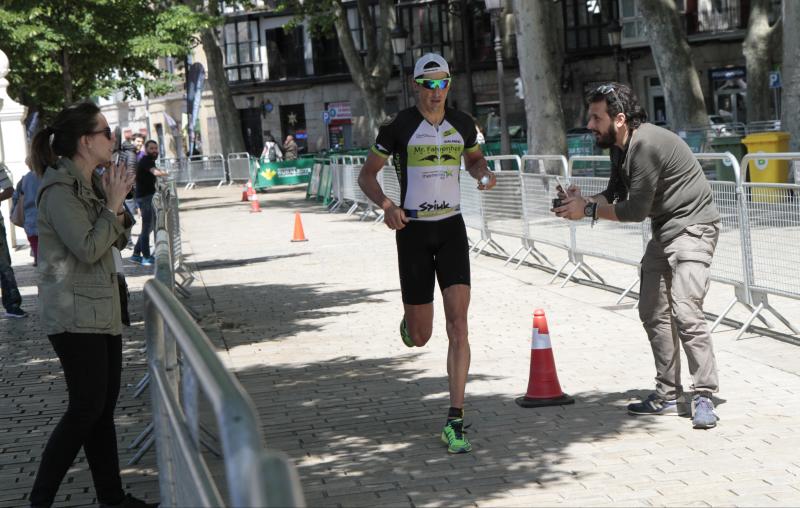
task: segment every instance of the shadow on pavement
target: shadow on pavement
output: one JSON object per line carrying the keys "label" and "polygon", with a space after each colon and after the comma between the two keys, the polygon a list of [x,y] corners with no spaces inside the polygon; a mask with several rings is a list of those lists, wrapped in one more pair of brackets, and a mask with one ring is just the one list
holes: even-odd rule
{"label": "shadow on pavement", "polygon": [[[240,298],[214,299],[212,315],[218,322],[203,321],[202,326],[212,339],[218,332],[223,343],[218,346],[230,349],[243,345],[275,340],[290,338],[302,333],[323,330],[325,318],[333,318],[350,313],[349,306],[365,302],[385,302],[383,295],[400,290],[335,289],[325,283],[288,285],[284,284],[236,285],[214,286],[211,294],[244,295]],[[195,292],[201,289],[200,285],[192,287]],[[187,303],[193,303],[191,298]]]}
{"label": "shadow on pavement", "polygon": [[[221,269],[245,266],[273,261],[281,259],[308,255],[308,253],[297,253],[295,254],[291,254],[268,256],[254,258],[240,259],[227,259],[203,261],[192,264],[192,268],[196,270],[206,270]],[[191,256],[186,256],[187,260]]]}
{"label": "shadow on pavement", "polygon": [[[439,436],[448,405],[446,376],[431,377],[414,367],[417,354],[405,354],[394,357],[363,359],[347,356],[311,364],[261,366],[237,371],[237,376],[256,402],[268,446],[288,453],[298,467],[308,506],[427,505],[463,506],[509,494],[511,489],[538,489],[550,482],[579,481],[593,475],[597,467],[585,462],[585,446],[597,446],[597,465],[604,463],[603,441],[614,441],[618,434],[633,426],[640,432],[655,424],[652,420],[630,418],[619,403],[641,394],[637,391],[618,393],[593,392],[574,394],[577,400],[573,406],[532,409],[520,409],[509,394],[468,395],[466,416],[474,449],[471,454],[449,455]],[[577,453],[569,453],[572,446],[583,449],[584,463],[578,465]],[[489,377],[476,375],[469,379],[473,384]],[[648,452],[632,449],[634,455]]]}

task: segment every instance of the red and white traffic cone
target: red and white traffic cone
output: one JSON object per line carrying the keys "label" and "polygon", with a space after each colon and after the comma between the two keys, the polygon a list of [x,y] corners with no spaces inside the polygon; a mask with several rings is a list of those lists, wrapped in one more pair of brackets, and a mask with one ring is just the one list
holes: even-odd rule
{"label": "red and white traffic cone", "polygon": [[258,200],[257,195],[253,187],[249,185],[247,192],[247,197],[250,202],[251,206],[250,213],[260,213],[261,211],[260,205]]}
{"label": "red and white traffic cone", "polygon": [[560,386],[556,370],[545,313],[541,308],[534,311],[529,381],[526,395],[516,399],[516,404],[526,408],[559,405],[566,405],[574,403],[574,399],[563,392]]}

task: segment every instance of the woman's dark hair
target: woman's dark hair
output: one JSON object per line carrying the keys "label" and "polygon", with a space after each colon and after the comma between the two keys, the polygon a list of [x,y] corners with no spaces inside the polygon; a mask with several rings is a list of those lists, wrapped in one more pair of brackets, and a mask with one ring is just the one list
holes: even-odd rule
{"label": "woman's dark hair", "polygon": [[41,130],[34,136],[31,147],[31,157],[32,167],[41,178],[47,168],[55,165],[59,157],[71,158],[77,153],[79,138],[96,130],[97,124],[97,116],[100,110],[96,104],[89,102],[82,102],[67,107],[58,113],[51,125]]}
{"label": "woman's dark hair", "polygon": [[587,105],[605,100],[609,116],[613,117],[620,113],[625,114],[628,127],[632,129],[636,129],[643,123],[647,121],[647,113],[641,106],[638,99],[629,86],[621,83],[614,82],[610,82],[597,87],[587,94],[586,99]]}

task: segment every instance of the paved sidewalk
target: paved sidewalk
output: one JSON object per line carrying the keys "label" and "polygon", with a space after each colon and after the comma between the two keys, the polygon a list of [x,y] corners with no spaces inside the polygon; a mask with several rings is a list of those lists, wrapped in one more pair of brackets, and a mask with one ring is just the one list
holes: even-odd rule
{"label": "paved sidewalk", "polygon": [[[376,506],[689,505],[792,506],[800,504],[800,408],[800,359],[797,346],[751,335],[734,342],[734,331],[723,329],[714,334],[722,386],[719,401],[720,425],[712,431],[693,431],[688,418],[629,417],[623,409],[629,400],[649,393],[654,373],[646,337],[631,305],[616,305],[616,294],[576,284],[549,285],[550,274],[539,269],[503,267],[503,261],[483,255],[473,262],[473,291],[470,321],[472,364],[466,407],[474,453],[450,456],[438,436],[447,411],[446,342],[440,297],[437,293],[434,337],[426,348],[406,349],[396,331],[402,313],[393,234],[384,227],[329,213],[298,190],[276,190],[258,195],[264,213],[251,215],[238,187],[181,191],[184,249],[198,273],[189,302],[203,317],[200,322],[257,404],[268,446],[287,452],[297,464],[308,506]],[[0,437],[0,506],[23,506],[47,432],[62,410],[64,391],[58,365],[34,318],[0,324]],[[521,410],[513,401],[527,386],[532,311],[538,307],[546,310],[561,386],[578,400],[574,406]],[[147,397],[133,401],[124,389],[117,412],[121,443],[127,443],[148,421]],[[79,462],[61,492],[60,506],[93,502],[93,492],[85,462]],[[151,500],[159,495],[152,452],[138,468],[125,469],[127,488]],[[133,383],[144,373],[140,321],[126,335],[126,383]],[[593,260],[592,267],[621,287],[630,282],[633,269]],[[35,310],[35,285],[18,252],[14,254],[27,310]],[[722,309],[733,292],[715,284],[707,308]],[[291,243],[294,211],[301,211],[307,242]],[[131,278],[136,312],[140,313],[143,274]],[[800,313],[792,301],[780,309],[797,324]],[[125,461],[131,455],[121,446]]]}
{"label": "paved sidewalk", "polygon": [[[193,289],[204,326],[257,404],[268,445],[287,452],[296,462],[309,506],[436,505],[520,506],[541,505],[800,505],[800,408],[800,360],[797,347],[757,336],[734,342],[734,331],[722,329],[714,334],[722,386],[719,401],[720,425],[713,431],[692,430],[689,419],[674,417],[629,417],[623,408],[630,400],[650,392],[654,371],[646,337],[631,305],[615,306],[616,294],[579,285],[547,285],[550,274],[537,269],[504,267],[500,260],[483,256],[474,261],[470,333],[473,355],[466,410],[474,453],[450,457],[438,437],[448,405],[445,365],[446,345],[440,298],[437,294],[434,337],[425,349],[405,349],[396,328],[402,314],[393,234],[384,227],[328,212],[295,189],[259,194],[263,214],[250,214],[237,189],[196,189],[182,194],[184,234],[201,277]],[[522,410],[512,401],[526,390],[532,313],[536,307],[546,309],[561,385],[578,400],[574,406]],[[301,211],[307,243],[290,243],[294,211]],[[624,286],[628,282],[611,263],[594,262],[593,267]],[[723,309],[731,289],[716,286],[708,305]],[[794,306],[786,316],[798,323]]]}

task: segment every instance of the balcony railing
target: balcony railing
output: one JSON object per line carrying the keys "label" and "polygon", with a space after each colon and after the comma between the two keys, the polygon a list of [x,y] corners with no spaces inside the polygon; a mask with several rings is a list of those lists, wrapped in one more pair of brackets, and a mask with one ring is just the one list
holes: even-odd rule
{"label": "balcony railing", "polygon": [[697,10],[685,14],[687,36],[736,31],[746,29],[748,20],[747,12],[742,9],[740,0],[724,0],[720,2],[698,2]]}

